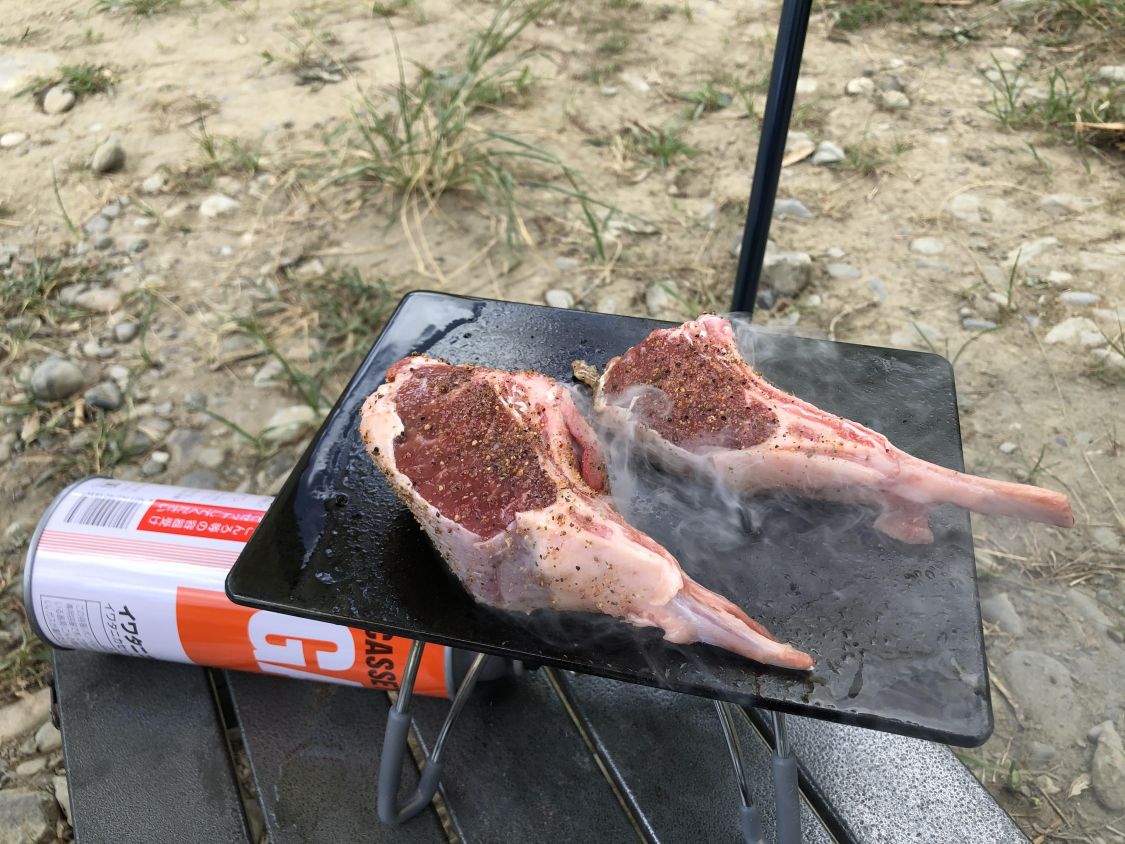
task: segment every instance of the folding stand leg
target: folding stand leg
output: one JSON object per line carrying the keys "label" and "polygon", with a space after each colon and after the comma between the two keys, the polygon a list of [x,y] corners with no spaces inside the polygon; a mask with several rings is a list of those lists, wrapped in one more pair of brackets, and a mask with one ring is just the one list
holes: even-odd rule
{"label": "folding stand leg", "polygon": [[450,730],[470,695],[489,657],[483,654],[476,655],[453,699],[450,710],[421,772],[415,792],[401,809],[396,805],[411,719],[409,711],[416,677],[424,646],[423,642],[415,640],[411,645],[396,702],[388,716],[377,787],[377,802],[378,816],[384,824],[396,826],[408,821],[429,805],[439,785],[442,768],[441,754]]}
{"label": "folding stand leg", "polygon": [[773,208],[776,195],[810,13],[813,0],[784,0],[771,73],[768,95],[739,259],[731,310],[753,314]]}
{"label": "folding stand leg", "polygon": [[742,803],[740,811],[740,828],[745,844],[764,844],[764,840],[759,816],[756,808],[753,804],[747,780],[741,745],[737,733],[731,704],[715,700],[715,705],[730,754],[740,792]]}
{"label": "folding stand leg", "polygon": [[791,752],[787,734],[787,728],[784,714],[777,712],[771,712],[775,742],[773,757],[773,771],[775,791],[775,811],[778,844],[800,844],[801,834],[800,809],[796,762]]}

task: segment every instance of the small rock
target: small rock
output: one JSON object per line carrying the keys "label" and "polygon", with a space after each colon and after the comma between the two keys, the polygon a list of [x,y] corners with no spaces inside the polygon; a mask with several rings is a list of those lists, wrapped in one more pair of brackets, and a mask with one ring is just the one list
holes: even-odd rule
{"label": "small rock", "polygon": [[114,242],[113,238],[108,235],[100,235],[93,239],[92,244],[94,248],[100,251],[105,251],[109,249],[113,246]]}
{"label": "small rock", "polygon": [[625,315],[627,312],[620,304],[617,297],[611,293],[605,293],[600,295],[594,304],[593,311],[601,313],[620,315]]}
{"label": "small rock", "polygon": [[240,207],[240,203],[236,200],[224,194],[215,194],[202,201],[199,210],[201,215],[207,218],[215,218],[232,212]]}
{"label": "small rock", "polygon": [[267,388],[282,383],[284,374],[284,366],[278,358],[272,357],[259,368],[253,377],[252,382],[255,387],[262,388]]}
{"label": "small rock", "polygon": [[1018,263],[1018,267],[1025,268],[1032,264],[1036,258],[1058,246],[1060,241],[1054,237],[1044,237],[1026,242],[1008,252],[1006,259],[1006,265],[1010,268]]}
{"label": "small rock", "polygon": [[655,318],[673,320],[681,314],[680,303],[677,298],[679,292],[677,283],[673,280],[667,279],[655,282],[646,290],[645,301],[649,314]]}
{"label": "small rock", "polygon": [[45,757],[39,757],[23,761],[16,766],[15,772],[17,776],[25,778],[33,776],[43,770],[46,766],[47,761]]}
{"label": "small rock", "polygon": [[875,90],[875,83],[871,78],[865,77],[857,77],[848,81],[845,86],[845,93],[849,96],[867,96],[873,94]]}
{"label": "small rock", "polygon": [[52,778],[52,784],[56,800],[61,808],[68,823],[73,825],[71,805],[69,791],[67,776],[56,776]]}
{"label": "small rock", "polygon": [[1028,745],[1028,763],[1033,768],[1040,768],[1055,758],[1057,751],[1054,745],[1049,744],[1037,741],[1031,741]]}
{"label": "small rock", "polygon": [[924,237],[912,240],[910,244],[910,248],[913,252],[924,255],[936,255],[944,252],[944,243],[936,238]]}
{"label": "small rock", "polygon": [[0,134],[0,148],[13,148],[21,144],[28,139],[27,133],[16,131]]}
{"label": "small rock", "polygon": [[122,295],[119,291],[112,288],[96,288],[82,292],[74,297],[73,304],[90,311],[108,313],[112,312],[120,308]]}
{"label": "small rock", "polygon": [[600,91],[603,96],[608,97],[613,97],[617,96],[618,92],[618,87],[606,85],[601,87]]}
{"label": "small rock", "polygon": [[836,163],[843,161],[846,157],[845,151],[841,147],[830,141],[822,141],[817,147],[812,159],[813,165],[826,165]]}
{"label": "small rock", "polygon": [[825,250],[825,255],[829,258],[837,260],[844,258],[847,253],[841,248],[833,246]]}
{"label": "small rock", "polygon": [[294,405],[277,411],[271,417],[262,430],[261,434],[266,440],[275,444],[285,444],[295,442],[319,419],[318,414],[307,405]]}
{"label": "small rock", "polygon": [[127,237],[123,242],[125,251],[129,254],[139,254],[149,247],[149,241],[142,237]]}
{"label": "small rock", "polygon": [[982,616],[988,622],[996,625],[1005,632],[1015,636],[1022,636],[1025,631],[1025,625],[1012,603],[1007,593],[1001,593],[992,597],[980,601],[980,605]]}
{"label": "small rock", "polygon": [[206,447],[198,450],[195,454],[195,462],[200,466],[207,469],[219,469],[226,461],[226,451],[217,447]]}
{"label": "small rock", "polygon": [[1094,349],[1091,353],[1095,366],[1100,368],[1107,374],[1119,377],[1125,377],[1125,357],[1115,350],[1107,349]]}
{"label": "small rock", "polygon": [[121,204],[118,202],[114,202],[108,204],[101,209],[100,214],[112,220],[117,219],[121,213]]}
{"label": "small rock", "polygon": [[156,217],[148,216],[133,218],[132,225],[135,230],[143,232],[151,232],[160,224]]}
{"label": "small rock", "polygon": [[1106,343],[1106,339],[1093,321],[1084,317],[1071,317],[1053,327],[1044,338],[1044,343],[1051,345],[1056,344],[1079,346],[1089,348],[1101,346]]}
{"label": "small rock", "polygon": [[885,90],[880,93],[880,103],[885,109],[892,110],[903,110],[909,108],[911,103],[906,94],[901,91],[895,90]]}
{"label": "small rock", "polygon": [[160,459],[158,454],[170,452],[169,458],[177,465],[186,465],[191,463],[196,452],[203,441],[203,435],[201,431],[190,429],[176,429],[169,434],[165,442],[168,452],[156,452],[151,456],[155,459]]}
{"label": "small rock", "polygon": [[39,753],[47,753],[59,749],[62,745],[62,739],[61,732],[49,720],[40,727],[35,736],[36,748]]}
{"label": "small rock", "polygon": [[999,445],[999,450],[1002,454],[1009,455],[1018,450],[1018,446],[1016,443],[1009,441],[1005,441]]}
{"label": "small rock", "polygon": [[31,695],[19,699],[12,703],[0,708],[0,742],[4,742],[29,732],[37,727],[48,719],[50,708],[50,689],[44,688]]}
{"label": "small rock", "polygon": [[43,99],[43,111],[48,114],[60,114],[68,111],[75,105],[76,97],[73,91],[63,85],[55,85],[48,90]]}
{"label": "small rock", "polygon": [[180,477],[178,481],[179,485],[186,487],[198,489],[209,490],[215,489],[222,486],[222,480],[214,471],[202,469],[204,470],[195,470]]}
{"label": "small rock", "polygon": [[797,296],[811,281],[812,271],[812,258],[805,252],[767,252],[763,262],[762,281],[779,295],[789,297]]}
{"label": "small rock", "polygon": [[861,277],[861,272],[855,267],[845,263],[830,263],[826,266],[826,270],[831,278],[843,280],[850,279],[855,279]]}
{"label": "small rock", "polygon": [[1005,309],[1008,307],[1009,301],[1007,295],[998,291],[990,291],[986,297],[987,300],[1000,307]]}
{"label": "small rock", "polygon": [[163,465],[167,466],[171,461],[171,455],[169,452],[160,450],[161,451],[155,451],[150,455],[151,459]]}
{"label": "small rock", "polygon": [[116,324],[113,330],[115,340],[120,343],[127,343],[135,339],[139,332],[140,328],[137,322],[127,321]]}
{"label": "small rock", "polygon": [[1112,722],[1107,721],[1102,726],[1097,736],[1097,743],[1091,765],[1091,783],[1098,799],[1110,811],[1119,812],[1125,810],[1125,751],[1121,739]]}
{"label": "small rock", "polygon": [[817,80],[813,78],[803,77],[799,77],[796,87],[796,93],[806,95],[815,93],[819,86]]}
{"label": "small rock", "polygon": [[918,321],[912,321],[895,331],[890,338],[891,345],[899,348],[916,349],[929,351],[932,347],[937,348],[943,337],[942,332],[934,326]]}
{"label": "small rock", "polygon": [[1059,295],[1059,301],[1065,304],[1075,306],[1091,306],[1096,304],[1101,301],[1101,296],[1097,294],[1077,291],[1068,291]]}
{"label": "small rock", "polygon": [[127,386],[131,374],[128,368],[122,365],[114,365],[109,368],[108,373],[111,378],[123,389]]}
{"label": "small rock", "polygon": [[160,474],[164,472],[166,468],[166,464],[162,462],[149,458],[144,463],[141,468],[141,474],[145,477],[152,477]]}
{"label": "small rock", "polygon": [[1053,270],[1047,273],[1046,279],[1048,283],[1054,286],[1065,286],[1072,282],[1074,277],[1071,273],[1063,271]]}
{"label": "small rock", "polygon": [[773,209],[773,216],[780,219],[788,218],[803,219],[811,219],[814,215],[803,203],[794,198],[782,198],[776,200]]}
{"label": "small rock", "polygon": [[564,273],[572,271],[578,267],[580,263],[577,259],[569,257],[557,257],[555,260],[555,264],[556,268],[560,273]]}
{"label": "small rock", "polygon": [[159,193],[162,189],[165,183],[165,178],[164,174],[160,172],[156,172],[145,179],[141,184],[141,191],[146,194],[151,195]]}
{"label": "small rock", "polygon": [[551,307],[565,309],[573,308],[575,301],[573,294],[568,290],[560,288],[553,288],[546,292],[544,298],[546,304]]}
{"label": "small rock", "polygon": [[990,320],[968,317],[963,319],[961,323],[963,329],[971,331],[984,331],[996,329],[998,324]]}
{"label": "small rock", "polygon": [[1100,80],[1113,83],[1125,83],[1125,65],[1106,65],[1099,68],[1096,74]]}
{"label": "small rock", "polygon": [[113,135],[96,149],[91,160],[90,168],[97,173],[104,174],[121,170],[125,163],[126,155],[119,136]]}
{"label": "small rock", "polygon": [[85,392],[84,397],[86,404],[110,412],[117,410],[122,406],[124,399],[121,389],[116,382],[110,380],[99,383]]}
{"label": "small rock", "polygon": [[53,831],[53,821],[43,796],[39,792],[26,789],[0,789],[0,844],[28,844],[49,840]]}
{"label": "small rock", "polygon": [[1068,600],[1086,622],[1099,632],[1104,632],[1113,625],[1110,620],[1104,613],[1096,600],[1090,596],[1076,588],[1071,588],[1068,592]]}
{"label": "small rock", "polygon": [[1042,198],[1039,204],[1042,209],[1056,216],[1068,213],[1081,213],[1099,204],[1095,200],[1065,193],[1049,194]]}
{"label": "small rock", "polygon": [[1056,659],[1040,652],[1028,650],[1017,650],[1005,657],[1001,664],[1003,674],[1017,703],[1032,720],[1056,741],[1071,742],[1080,738],[1081,729],[1074,713],[1080,711],[1071,676],[1066,667]]}
{"label": "small rock", "polygon": [[107,233],[111,227],[112,223],[110,219],[101,214],[97,214],[92,217],[84,224],[83,229],[86,234],[91,237]]}
{"label": "small rock", "polygon": [[47,401],[57,401],[67,398],[77,392],[86,382],[86,377],[80,368],[71,361],[57,357],[49,357],[37,366],[31,376],[30,382],[32,391],[37,398]]}
{"label": "small rock", "polygon": [[885,301],[888,295],[888,292],[880,277],[873,277],[867,280],[868,287],[873,293],[880,304]]}

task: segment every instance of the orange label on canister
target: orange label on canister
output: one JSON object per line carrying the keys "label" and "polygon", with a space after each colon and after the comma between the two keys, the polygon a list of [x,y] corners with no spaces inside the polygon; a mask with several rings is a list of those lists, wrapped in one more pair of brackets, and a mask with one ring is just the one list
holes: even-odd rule
{"label": "orange label on canister", "polygon": [[[376,631],[367,631],[299,617],[234,605],[222,592],[180,586],[176,591],[176,624],[180,643],[188,659],[196,664],[397,691],[412,641]],[[418,695],[448,696],[443,648],[426,647],[423,654],[414,689]]]}

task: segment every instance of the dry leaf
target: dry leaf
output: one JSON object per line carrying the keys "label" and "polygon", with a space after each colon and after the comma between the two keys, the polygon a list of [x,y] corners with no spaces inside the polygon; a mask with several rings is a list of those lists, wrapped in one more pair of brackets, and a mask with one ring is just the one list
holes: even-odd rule
{"label": "dry leaf", "polygon": [[815,150],[815,146],[811,146],[800,147],[788,153],[783,157],[782,166],[786,167],[801,161],[811,156]]}
{"label": "dry leaf", "polygon": [[1078,796],[1090,787],[1091,783],[1089,774],[1084,773],[1076,777],[1069,787],[1067,795],[1068,799]]}

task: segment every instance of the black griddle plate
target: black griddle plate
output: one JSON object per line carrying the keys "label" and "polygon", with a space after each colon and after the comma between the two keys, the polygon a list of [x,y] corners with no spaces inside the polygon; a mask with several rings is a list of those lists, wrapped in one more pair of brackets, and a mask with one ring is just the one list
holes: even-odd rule
{"label": "black griddle plate", "polygon": [[[534,369],[571,384],[571,360],[582,358],[600,366],[666,323],[646,320],[420,292],[405,297],[238,559],[227,580],[228,595],[240,604],[416,638],[641,684],[966,746],[981,745],[991,733],[992,721],[969,516],[953,506],[933,512],[934,544],[909,547],[871,529],[873,515],[861,508],[768,496],[755,498],[744,530],[709,549],[709,531],[660,502],[673,502],[677,483],[650,471],[622,512],[680,559],[689,575],[737,603],[779,637],[814,655],[818,665],[808,674],[764,667],[716,648],[668,644],[658,632],[583,615],[538,611],[528,617],[476,605],[447,569],[407,510],[398,502],[362,447],[356,426],[362,401],[382,383],[388,365],[412,352],[506,369]],[[743,338],[744,354],[773,383],[827,410],[873,427],[904,450],[959,471],[963,464],[951,366],[937,355],[779,336],[752,329]]]}

